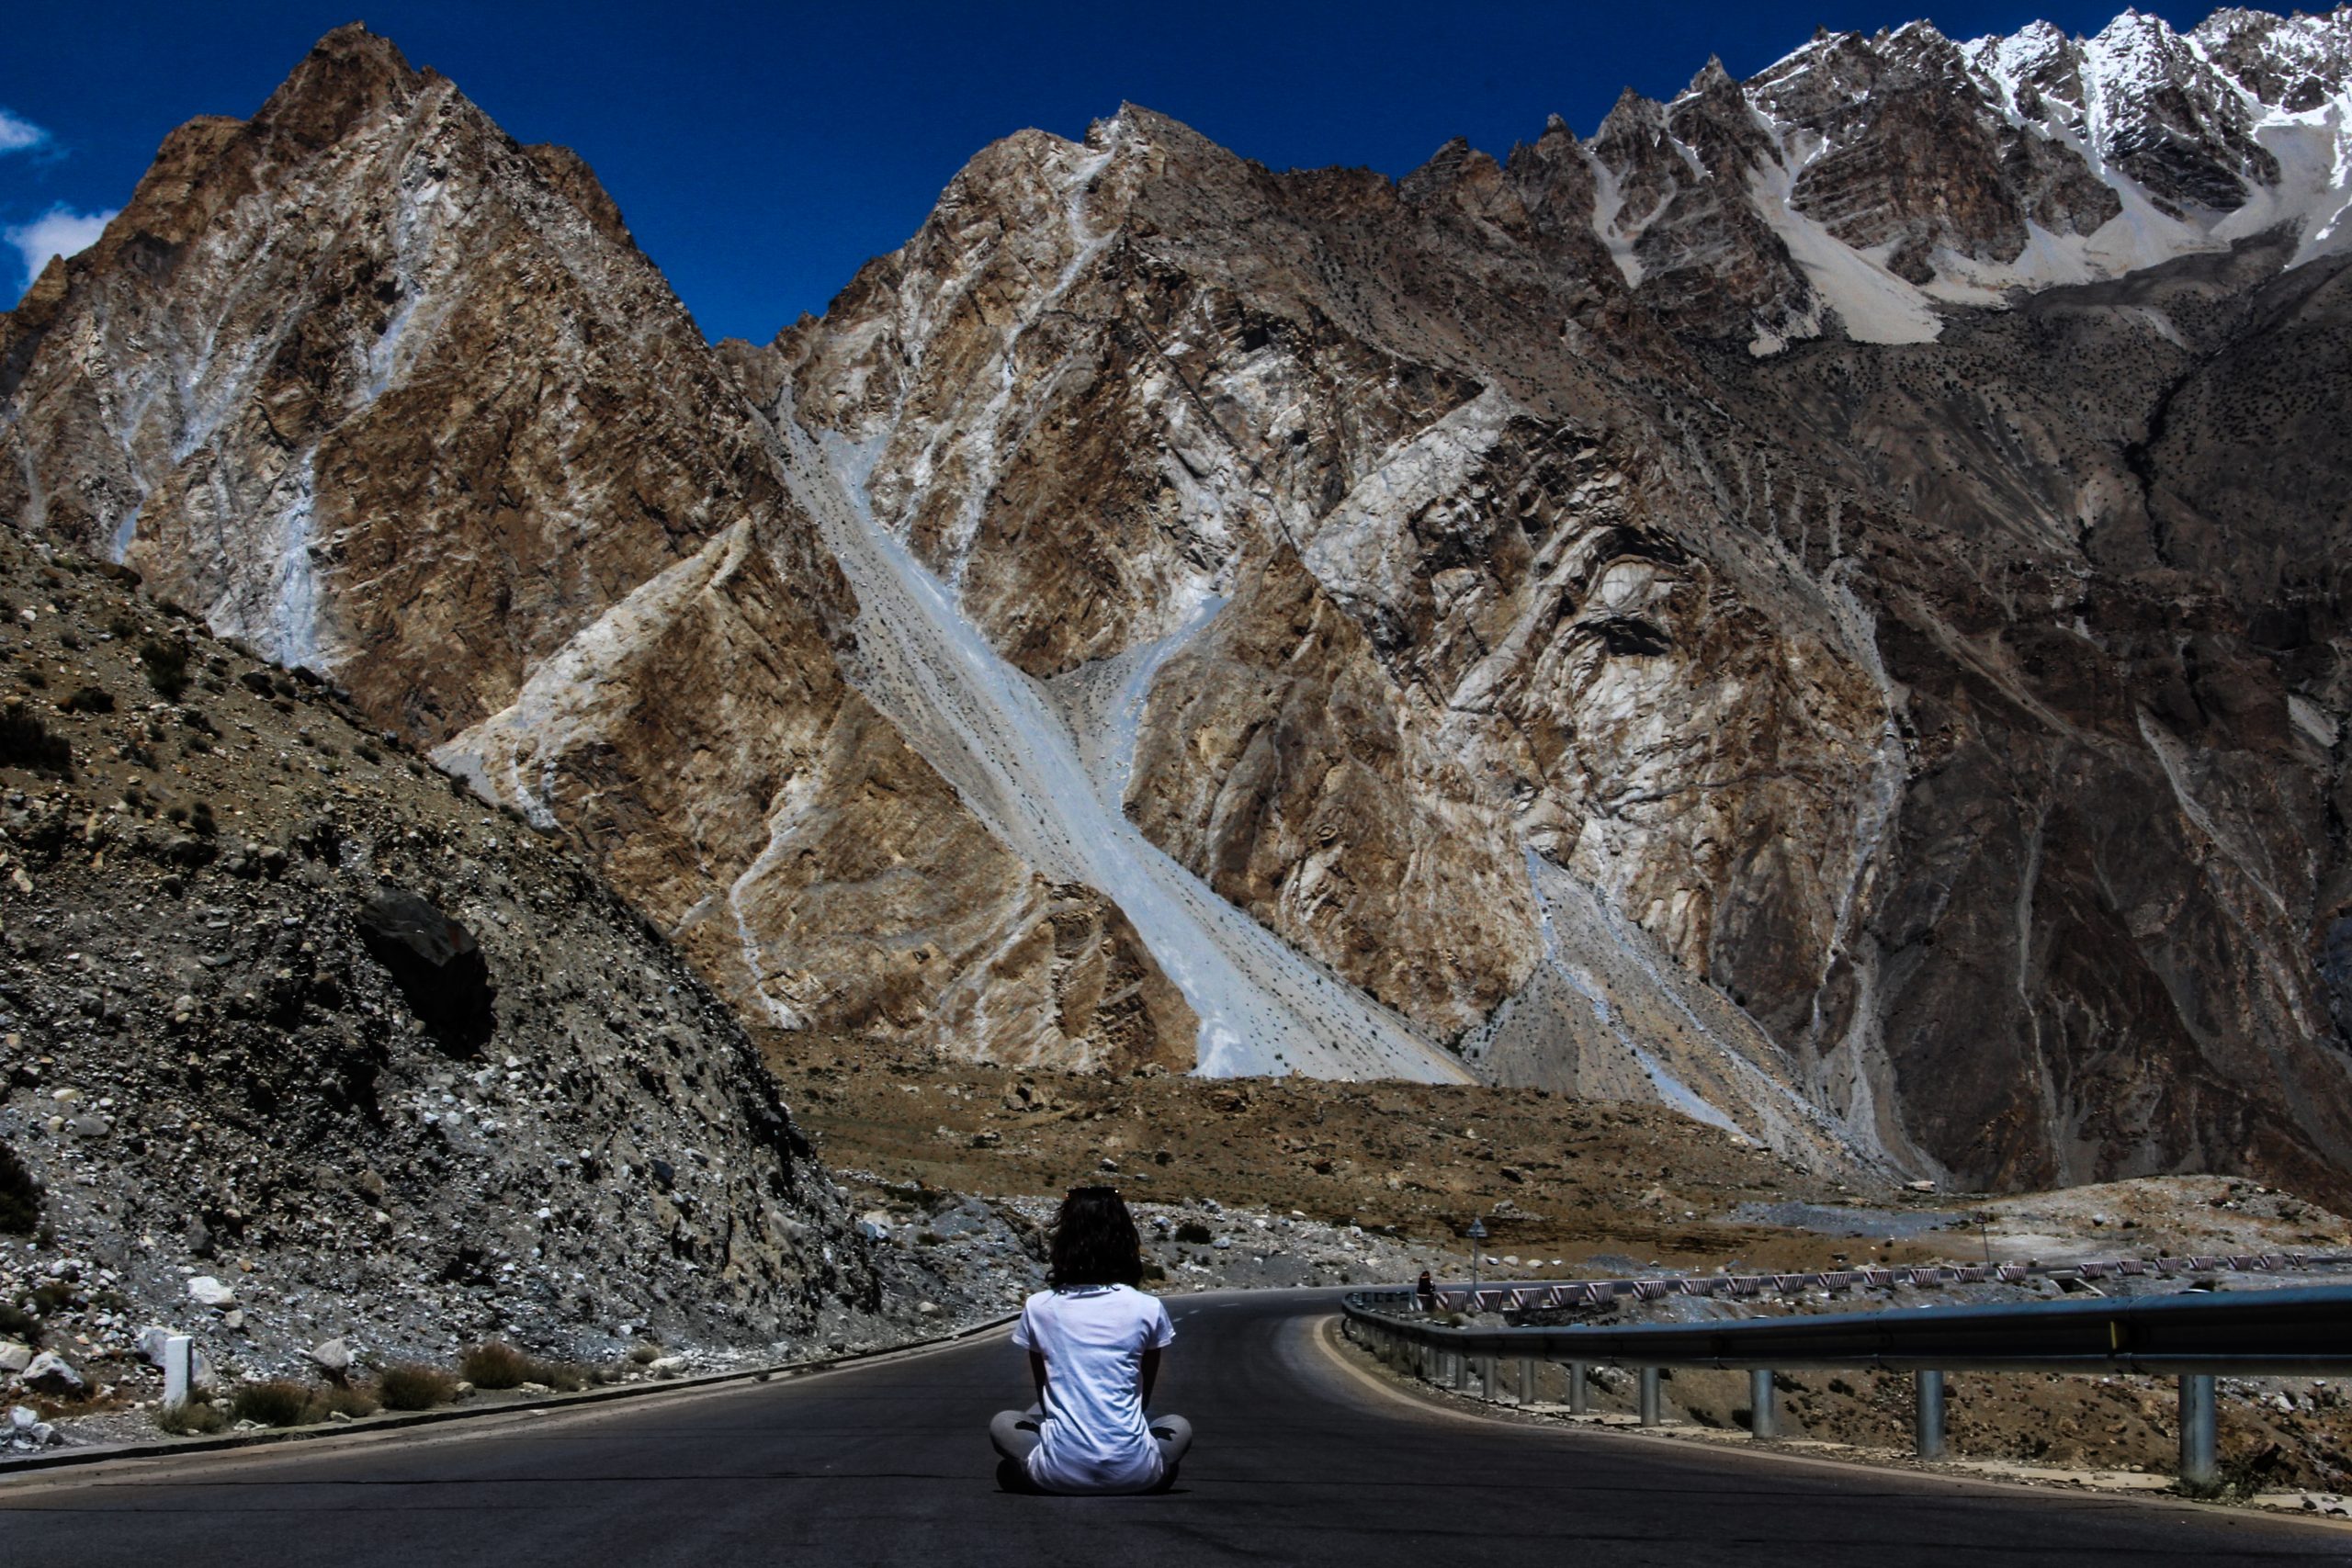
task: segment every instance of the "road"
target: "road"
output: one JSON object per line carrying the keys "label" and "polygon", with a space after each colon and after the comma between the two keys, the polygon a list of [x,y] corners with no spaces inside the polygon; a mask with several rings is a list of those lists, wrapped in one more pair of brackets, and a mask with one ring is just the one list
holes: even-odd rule
{"label": "road", "polygon": [[1297,1292],[1181,1297],[1162,1404],[1193,1418],[1199,1440],[1173,1495],[1122,1499],[1033,1498],[998,1493],[984,1422],[1023,1393],[1022,1359],[1001,1335],[937,1352],[796,1380],[537,1417],[520,1415],[280,1450],[128,1461],[0,1481],[0,1563],[53,1568],[177,1565],[694,1564],[821,1568],[834,1564],[1102,1564],[1106,1568],[1223,1562],[1325,1564],[1747,1564],[2195,1563],[2352,1562],[2352,1532],[2134,1499],[2042,1494],[1589,1432],[1532,1427],[1426,1408],[1337,1363],[1315,1340],[1330,1293]]}

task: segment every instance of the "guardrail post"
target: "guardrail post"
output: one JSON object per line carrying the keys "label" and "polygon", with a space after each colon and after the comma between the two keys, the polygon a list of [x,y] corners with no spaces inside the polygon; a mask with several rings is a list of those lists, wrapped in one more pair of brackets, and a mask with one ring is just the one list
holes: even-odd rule
{"label": "guardrail post", "polygon": [[1568,1408],[1571,1415],[1589,1415],[1588,1363],[1577,1360],[1567,1362],[1568,1386]]}
{"label": "guardrail post", "polygon": [[1481,1398],[1488,1402],[1499,1402],[1499,1393],[1497,1385],[1497,1359],[1492,1356],[1483,1356],[1477,1359],[1477,1376]]}
{"label": "guardrail post", "polygon": [[2211,1486],[2218,1480],[2217,1424],[2214,1380],[2211,1374],[2182,1374],[2177,1381],[2180,1413],[2179,1479],[2191,1486]]}
{"label": "guardrail post", "polygon": [[1539,1362],[1532,1357],[1523,1357],[1519,1359],[1518,1402],[1522,1408],[1532,1406],[1536,1403]]}
{"label": "guardrail post", "polygon": [[1639,1369],[1639,1424],[1645,1428],[1661,1425],[1660,1368],[1651,1366]]}
{"label": "guardrail post", "polygon": [[165,1338],[164,1358],[164,1404],[168,1407],[183,1406],[191,1398],[195,1389],[193,1344],[190,1337],[175,1335]]}
{"label": "guardrail post", "polygon": [[1917,1457],[1927,1460],[1941,1459],[1945,1451],[1945,1383],[1942,1371],[1922,1371],[1915,1372],[1915,1445]]}
{"label": "guardrail post", "polygon": [[1455,1392],[1466,1392],[1469,1386],[1471,1372],[1471,1360],[1466,1353],[1458,1349],[1453,1352],[1452,1384]]}
{"label": "guardrail post", "polygon": [[1758,1369],[1750,1371],[1750,1431],[1753,1438],[1759,1439],[1771,1439],[1779,1437],[1773,1373],[1769,1370]]}

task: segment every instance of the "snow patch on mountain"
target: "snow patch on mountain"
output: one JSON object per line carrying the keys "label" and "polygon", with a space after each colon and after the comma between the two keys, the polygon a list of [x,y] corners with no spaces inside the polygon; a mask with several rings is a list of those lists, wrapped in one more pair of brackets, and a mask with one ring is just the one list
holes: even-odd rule
{"label": "snow patch on mountain", "polygon": [[[1920,290],[1888,270],[1884,261],[1891,245],[1859,251],[1841,243],[1819,223],[1795,209],[1792,197],[1796,178],[1811,157],[1817,157],[1826,145],[1815,138],[1805,159],[1793,167],[1779,160],[1751,168],[1748,189],[1758,209],[1787,248],[1821,305],[1835,311],[1848,336],[1858,342],[1890,344],[1934,342],[1942,328],[1935,309]],[[1779,352],[1793,338],[1816,335],[1820,329],[1817,314],[1786,333],[1760,328],[1748,351],[1758,355]]]}

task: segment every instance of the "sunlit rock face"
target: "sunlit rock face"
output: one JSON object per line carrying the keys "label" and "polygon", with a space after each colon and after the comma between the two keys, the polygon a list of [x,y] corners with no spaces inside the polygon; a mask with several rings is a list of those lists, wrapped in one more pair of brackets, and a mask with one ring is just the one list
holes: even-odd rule
{"label": "sunlit rock face", "polygon": [[377,711],[435,740],[507,703],[526,671],[589,619],[744,513],[774,506],[777,487],[691,321],[573,154],[516,146],[440,76],[411,70],[388,41],[345,28],[325,39],[250,122],[198,121],[178,131],[96,249],[11,318],[7,351],[15,372],[1,500],[28,528],[125,560],[166,592],[284,663],[333,670]]}
{"label": "sunlit rock face", "polygon": [[330,671],[381,722],[402,729],[495,794],[582,836],[623,886],[753,1015],[816,1030],[922,1031],[956,1048],[1069,1061],[1190,1060],[1191,1023],[1115,911],[1089,889],[1058,889],[1004,851],[842,680],[834,657],[856,604],[789,492],[772,439],[583,164],[563,149],[519,149],[440,76],[412,70],[389,42],[352,28],[330,35],[250,123],[202,120],[181,130],[96,250],[47,276],[3,328],[10,378],[0,493],[21,529],[114,556],[278,660]]}
{"label": "sunlit rock face", "polygon": [[2188,35],[2129,16],[2093,38],[1824,34],[1745,83],[1712,64],[1668,104],[1627,95],[1587,140],[1556,119],[1500,160],[1452,142],[1409,176],[1267,170],[1132,106],[1072,141],[1028,130],[980,152],[911,239],[770,344],[705,347],[578,160],[508,143],[449,87],[358,32],[334,34],[255,120],[187,128],[96,251],[49,274],[4,326],[6,494],[23,527],[126,558],[223,626],[330,671],[488,792],[580,837],[739,1002],[791,1029],[869,1032],[1019,1061],[1490,1079],[1670,1103],[1815,1164],[1868,1160],[1985,1185],[2214,1167],[2335,1190],[2352,1164],[2352,895],[2339,830],[2346,371],[2343,152],[2351,11],[2291,20],[2228,11]]}

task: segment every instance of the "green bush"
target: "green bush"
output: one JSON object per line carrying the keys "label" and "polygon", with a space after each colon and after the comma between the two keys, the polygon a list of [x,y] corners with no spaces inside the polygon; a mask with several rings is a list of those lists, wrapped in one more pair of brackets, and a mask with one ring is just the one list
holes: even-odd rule
{"label": "green bush", "polygon": [[1186,1221],[1180,1224],[1175,1230],[1175,1238],[1178,1242],[1193,1245],[1206,1245],[1213,1241],[1214,1235],[1209,1227],[1198,1221]]}
{"label": "green bush", "polygon": [[402,1363],[387,1368],[379,1378],[373,1393],[385,1409],[406,1411],[429,1409],[450,1402],[456,1395],[457,1379],[442,1370],[414,1363]]}

